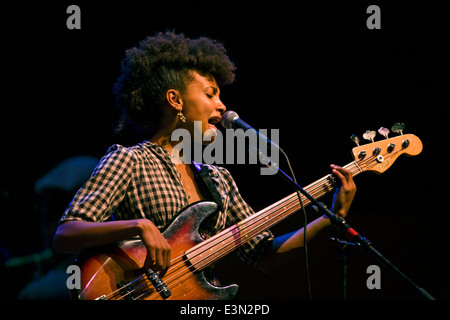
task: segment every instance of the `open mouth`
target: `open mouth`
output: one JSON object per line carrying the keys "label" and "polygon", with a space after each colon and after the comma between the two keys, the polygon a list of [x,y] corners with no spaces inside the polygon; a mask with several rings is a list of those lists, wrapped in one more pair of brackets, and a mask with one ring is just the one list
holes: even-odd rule
{"label": "open mouth", "polygon": [[222,118],[217,117],[213,117],[209,119],[208,122],[210,126],[211,127],[215,129],[217,129],[215,125],[220,122],[220,119]]}

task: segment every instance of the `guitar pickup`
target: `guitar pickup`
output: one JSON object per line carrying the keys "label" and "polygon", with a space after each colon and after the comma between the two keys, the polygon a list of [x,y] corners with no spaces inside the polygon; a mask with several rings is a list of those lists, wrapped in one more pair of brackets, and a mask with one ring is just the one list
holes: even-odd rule
{"label": "guitar pickup", "polygon": [[[122,280],[117,283],[117,287],[119,288],[120,292],[120,293],[125,300],[134,300],[135,298],[134,294],[133,296],[134,290]],[[103,300],[104,298],[101,297],[97,299]]]}
{"label": "guitar pickup", "polygon": [[157,273],[150,269],[146,270],[145,271],[146,275],[153,285],[158,293],[162,296],[163,299],[167,299],[171,296],[171,292],[168,287],[163,280],[159,277],[158,273]]}

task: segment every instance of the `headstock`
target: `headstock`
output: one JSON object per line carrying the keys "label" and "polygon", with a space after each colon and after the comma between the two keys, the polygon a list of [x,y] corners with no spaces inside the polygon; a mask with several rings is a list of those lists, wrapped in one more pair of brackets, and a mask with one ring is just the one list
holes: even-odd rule
{"label": "headstock", "polygon": [[388,138],[389,130],[382,127],[378,131],[385,139],[377,141],[373,141],[376,134],[376,132],[367,130],[362,137],[373,142],[363,145],[359,145],[360,141],[358,137],[354,135],[350,138],[358,145],[352,151],[353,158],[360,171],[373,171],[380,174],[386,171],[395,161],[400,155],[405,154],[409,156],[414,156],[420,154],[423,148],[423,145],[420,139],[416,136],[412,134],[403,134],[404,124],[397,123],[392,127],[392,131],[400,133],[400,135],[392,138]]}

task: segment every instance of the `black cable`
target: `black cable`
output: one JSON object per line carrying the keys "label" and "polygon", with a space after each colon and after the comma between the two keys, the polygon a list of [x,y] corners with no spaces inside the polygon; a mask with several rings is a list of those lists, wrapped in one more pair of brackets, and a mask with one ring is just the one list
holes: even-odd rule
{"label": "black cable", "polygon": [[[296,192],[298,196],[301,207],[303,211],[304,217],[304,229],[303,233],[304,237],[304,241],[305,263],[305,267],[307,283],[307,289],[308,299],[312,301],[311,281],[309,267],[309,258],[308,254],[307,237],[307,214],[304,206],[302,201],[300,192],[297,190]],[[287,155],[284,151],[280,149],[281,152],[285,157],[294,182],[297,183],[292,167],[291,167],[289,159]]]}

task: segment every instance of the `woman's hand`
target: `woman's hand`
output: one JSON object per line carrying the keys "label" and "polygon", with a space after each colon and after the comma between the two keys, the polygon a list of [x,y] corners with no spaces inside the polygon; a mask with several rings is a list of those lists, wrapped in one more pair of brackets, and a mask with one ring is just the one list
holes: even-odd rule
{"label": "woman's hand", "polygon": [[331,164],[332,174],[339,179],[340,184],[337,188],[333,197],[333,204],[331,210],[336,214],[344,218],[346,217],[354,197],[357,189],[355,184],[353,180],[353,177],[350,171],[341,167]]}
{"label": "woman's hand", "polygon": [[166,273],[170,265],[171,251],[171,247],[161,233],[151,221],[147,219],[139,219],[139,226],[141,231],[140,234],[141,239],[147,249],[147,254],[146,259],[143,266],[147,269],[151,268],[155,272],[159,271],[161,277]]}

